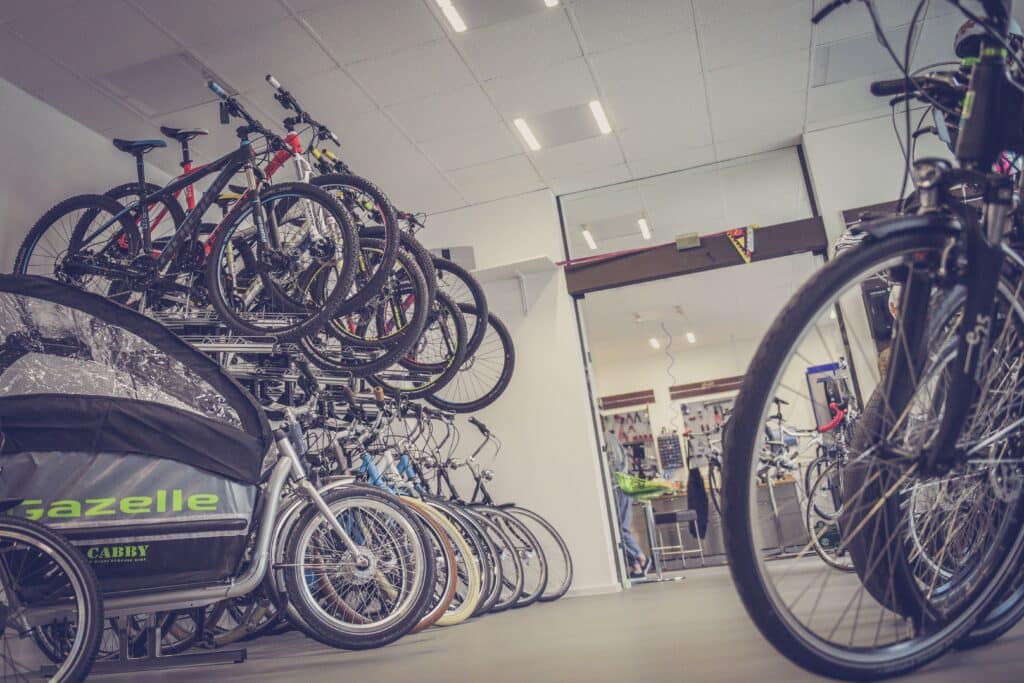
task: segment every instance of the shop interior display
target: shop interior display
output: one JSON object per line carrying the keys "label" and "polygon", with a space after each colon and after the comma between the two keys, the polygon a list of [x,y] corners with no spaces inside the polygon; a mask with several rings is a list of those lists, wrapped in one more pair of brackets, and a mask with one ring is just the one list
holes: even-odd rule
{"label": "shop interior display", "polygon": [[[236,119],[240,148],[205,166],[192,167],[189,144],[206,130],[161,129],[181,146],[183,174],[162,189],[145,181],[143,156],[164,140],[113,140],[136,160],[137,182],[61,201],[33,226],[18,253],[14,275],[0,278],[3,335],[0,410],[4,436],[3,500],[14,517],[11,543],[37,567],[57,566],[61,573],[22,598],[38,649],[4,661],[17,672],[47,669],[54,680],[79,681],[90,671],[121,672],[245,659],[244,650],[217,650],[234,642],[293,628],[334,648],[371,649],[428,627],[458,624],[473,616],[559,599],[571,586],[574,566],[565,541],[543,515],[492,498],[486,486],[495,473],[478,465],[477,455],[501,444],[481,420],[468,418],[484,440],[472,455],[457,459],[458,413],[474,413],[498,400],[511,380],[516,355],[510,333],[489,308],[481,285],[459,265],[431,254],[414,238],[423,217],[394,210],[384,194],[323,146],[338,139],[270,75],[275,99],[288,111],[281,138],[214,82],[223,124]],[[48,531],[31,520],[46,524],[82,550],[90,564],[60,555],[67,543],[39,552]],[[464,468],[476,485],[464,499],[448,473]],[[301,182],[270,182],[285,164],[293,164]],[[219,224],[201,222],[211,205],[221,207]],[[217,173],[200,195],[193,186]],[[248,186],[228,184],[240,172]],[[131,544],[119,541],[130,526]]]}

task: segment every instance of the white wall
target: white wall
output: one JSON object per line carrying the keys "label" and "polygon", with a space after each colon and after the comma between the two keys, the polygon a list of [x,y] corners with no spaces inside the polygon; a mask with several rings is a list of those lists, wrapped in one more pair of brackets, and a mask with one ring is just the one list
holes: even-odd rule
{"label": "white wall", "polygon": [[[0,137],[0,234],[0,269],[9,272],[23,237],[44,212],[60,201],[75,194],[104,192],[114,186],[135,179],[135,170],[133,158],[115,149],[109,140],[4,80],[0,79],[0,121],[4,133]],[[147,171],[154,182],[163,182],[167,175],[151,167]]]}
{"label": "white wall", "polygon": [[[574,594],[618,590],[604,489],[573,308],[561,268],[529,276],[527,283],[529,312],[524,315],[517,280],[498,281],[485,285],[489,306],[508,326],[516,348],[516,368],[508,390],[496,403],[477,414],[501,439],[504,447],[495,461],[484,458],[481,463],[494,469],[497,477],[489,487],[497,500],[517,502],[546,516],[558,529],[568,543],[575,564]],[[420,235],[427,248],[473,245],[478,269],[544,255],[557,262],[562,256],[561,234],[554,197],[546,190],[432,216]],[[460,452],[467,455],[480,441],[475,429],[464,424]]]}

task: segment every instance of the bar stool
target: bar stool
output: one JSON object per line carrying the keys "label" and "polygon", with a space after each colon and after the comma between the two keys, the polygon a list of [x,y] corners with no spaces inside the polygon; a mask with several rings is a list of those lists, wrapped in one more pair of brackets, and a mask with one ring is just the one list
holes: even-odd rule
{"label": "bar stool", "polygon": [[[677,556],[682,560],[683,568],[687,568],[686,559],[687,555],[699,555],[701,566],[705,567],[705,562],[702,542],[699,533],[695,534],[697,548],[688,550],[683,544],[683,533],[682,525],[697,521],[697,512],[690,510],[681,510],[653,514],[658,545],[651,547],[652,552],[659,561],[659,566],[668,555]],[[678,543],[673,545],[665,545],[662,540],[662,526],[675,525]]]}

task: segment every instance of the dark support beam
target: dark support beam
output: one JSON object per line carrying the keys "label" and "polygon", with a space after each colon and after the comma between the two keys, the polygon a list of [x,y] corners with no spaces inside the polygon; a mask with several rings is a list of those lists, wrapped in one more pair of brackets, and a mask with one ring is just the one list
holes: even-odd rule
{"label": "dark support beam", "polygon": [[[566,266],[566,279],[569,293],[576,297],[589,293],[623,286],[743,264],[743,259],[724,233],[701,237],[701,246],[678,252],[674,243],[654,247],[648,250]],[[755,232],[755,248],[752,261],[761,261],[804,252],[821,253],[828,247],[822,218],[816,217],[759,228]]]}

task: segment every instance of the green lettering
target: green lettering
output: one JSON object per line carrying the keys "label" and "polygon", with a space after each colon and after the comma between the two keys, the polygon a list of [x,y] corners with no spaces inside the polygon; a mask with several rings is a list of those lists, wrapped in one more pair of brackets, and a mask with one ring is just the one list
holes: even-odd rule
{"label": "green lettering", "polygon": [[61,518],[82,517],[81,502],[74,500],[59,500],[53,502],[50,506],[48,513],[48,517]]}
{"label": "green lettering", "polygon": [[110,556],[113,558],[120,558],[124,557],[125,550],[124,546],[113,546],[111,549]]}
{"label": "green lettering", "polygon": [[152,502],[152,498],[148,496],[129,496],[121,499],[120,504],[120,511],[126,514],[144,514],[151,512]]}
{"label": "green lettering", "polygon": [[95,559],[99,555],[100,549],[96,547],[90,547],[86,553],[88,559]]}
{"label": "green lettering", "polygon": [[158,490],[156,497],[156,512],[166,512],[166,490]]}
{"label": "green lettering", "polygon": [[[38,520],[42,518],[44,512],[42,507],[30,508],[25,510],[25,518],[32,520]],[[31,499],[29,500],[25,500],[20,504],[24,506],[30,505],[34,506],[42,506],[43,501],[40,499]]]}
{"label": "green lettering", "polygon": [[115,515],[117,511],[113,509],[116,498],[104,498],[102,499],[87,499],[85,503],[89,506],[85,513],[85,516]]}
{"label": "green lettering", "polygon": [[147,553],[149,545],[147,544],[145,545],[140,545],[136,546],[139,552],[139,556],[144,558],[147,557]]}
{"label": "green lettering", "polygon": [[184,510],[182,503],[182,492],[179,488],[172,491],[172,511],[176,512]]}
{"label": "green lettering", "polygon": [[193,494],[188,497],[188,509],[194,511],[213,512],[217,510],[217,504],[220,498],[215,494]]}

